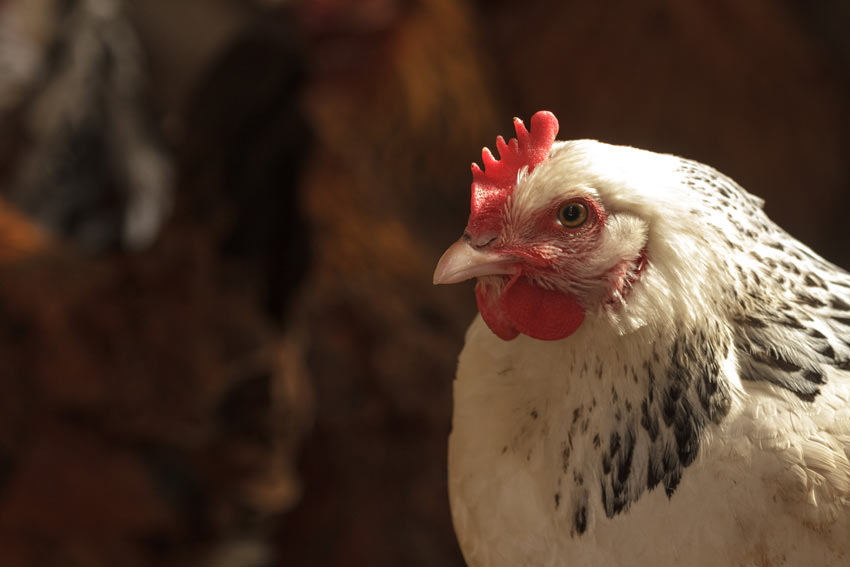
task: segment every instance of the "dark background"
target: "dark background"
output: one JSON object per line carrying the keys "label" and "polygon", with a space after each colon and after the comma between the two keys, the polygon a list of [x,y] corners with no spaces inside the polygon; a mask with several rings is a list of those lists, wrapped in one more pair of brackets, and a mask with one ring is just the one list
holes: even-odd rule
{"label": "dark background", "polygon": [[793,234],[845,269],[850,265],[850,39],[850,9],[844,1],[684,0],[578,2],[421,0],[126,0],[0,0],[0,564],[7,566],[462,566],[451,527],[446,490],[445,442],[450,427],[452,375],[466,326],[476,311],[470,285],[434,288],[429,281],[438,256],[462,231],[468,210],[469,164],[499,134],[512,134],[510,118],[549,108],[560,118],[560,139],[587,137],[681,155],[711,164],[767,200],[767,213]]}

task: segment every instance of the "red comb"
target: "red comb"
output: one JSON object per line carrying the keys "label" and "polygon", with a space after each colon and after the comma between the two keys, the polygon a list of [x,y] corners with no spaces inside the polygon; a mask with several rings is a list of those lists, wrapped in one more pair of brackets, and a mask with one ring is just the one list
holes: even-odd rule
{"label": "red comb", "polygon": [[476,163],[472,164],[473,181],[472,186],[471,212],[468,229],[477,232],[488,230],[497,230],[501,211],[516,185],[518,173],[523,167],[527,167],[529,173],[547,158],[558,131],[558,122],[554,114],[548,111],[539,111],[532,116],[530,132],[519,118],[513,118],[517,136],[506,143],[501,135],[497,139],[498,161],[486,146],[482,151],[483,171]]}

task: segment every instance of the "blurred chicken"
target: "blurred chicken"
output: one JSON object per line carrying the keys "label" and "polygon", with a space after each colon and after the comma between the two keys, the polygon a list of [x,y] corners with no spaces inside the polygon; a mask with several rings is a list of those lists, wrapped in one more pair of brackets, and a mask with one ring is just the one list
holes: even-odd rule
{"label": "blurred chicken", "polygon": [[172,160],[161,141],[150,110],[145,56],[127,14],[124,0],[14,0],[0,3],[0,176],[3,180],[2,195],[53,234],[68,237],[83,248],[93,251],[146,248],[154,241],[172,210],[174,173]]}

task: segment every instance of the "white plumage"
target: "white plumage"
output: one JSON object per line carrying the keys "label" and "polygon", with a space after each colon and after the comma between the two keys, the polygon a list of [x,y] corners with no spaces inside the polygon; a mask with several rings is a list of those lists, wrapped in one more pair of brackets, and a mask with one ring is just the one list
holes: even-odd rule
{"label": "white plumage", "polygon": [[[435,272],[435,282],[450,283],[477,275],[482,313],[468,331],[455,382],[453,430],[449,442],[449,489],[455,528],[466,560],[473,566],[743,566],[850,565],[850,276],[783,232],[764,215],[759,200],[710,167],[672,156],[587,141],[554,142],[545,160],[519,170],[516,184],[498,208],[498,223],[480,223],[472,216],[464,239],[449,250]],[[515,307],[509,294],[515,281],[525,281],[529,289],[562,294],[579,305],[578,328],[555,340],[535,340],[533,320],[549,318],[548,300]],[[551,228],[547,220],[564,204],[580,204],[591,212],[584,226]],[[515,327],[521,332],[512,341],[498,338]],[[521,320],[530,308],[532,324]]]}

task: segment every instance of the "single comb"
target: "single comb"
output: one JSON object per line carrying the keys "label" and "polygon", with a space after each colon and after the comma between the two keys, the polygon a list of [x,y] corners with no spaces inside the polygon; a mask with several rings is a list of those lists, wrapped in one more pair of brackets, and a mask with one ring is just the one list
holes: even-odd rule
{"label": "single comb", "polygon": [[467,231],[473,233],[498,230],[501,212],[515,187],[520,170],[526,166],[529,174],[538,165],[547,159],[558,130],[558,122],[554,114],[548,111],[539,111],[532,116],[530,132],[519,118],[514,118],[514,124],[517,136],[506,143],[502,136],[497,137],[496,145],[499,155],[498,161],[487,147],[483,148],[482,155],[483,171],[476,162],[472,164],[473,181],[472,185],[471,212]]}

